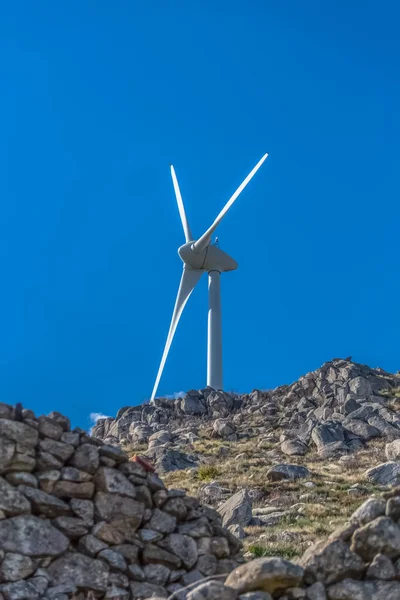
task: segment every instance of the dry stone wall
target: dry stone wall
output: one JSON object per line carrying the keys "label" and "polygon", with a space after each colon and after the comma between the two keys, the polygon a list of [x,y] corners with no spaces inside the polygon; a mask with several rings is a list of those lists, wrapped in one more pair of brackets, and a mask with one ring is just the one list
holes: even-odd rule
{"label": "dry stone wall", "polygon": [[221,525],[223,519],[215,510],[204,506],[181,490],[167,490],[158,476],[145,470],[138,462],[130,462],[123,451],[88,435],[81,429],[71,430],[69,420],[57,412],[36,418],[32,411],[0,404],[0,599],[11,600],[58,600],[91,598],[131,598],[166,597],[192,582],[214,574],[229,573],[238,563],[241,543]]}

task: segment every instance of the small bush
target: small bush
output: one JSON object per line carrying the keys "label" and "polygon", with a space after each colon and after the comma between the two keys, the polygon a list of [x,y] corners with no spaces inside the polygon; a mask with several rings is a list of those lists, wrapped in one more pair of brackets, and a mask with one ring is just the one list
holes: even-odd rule
{"label": "small bush", "polygon": [[214,479],[220,475],[220,470],[214,465],[204,464],[199,467],[197,472],[197,476],[199,480],[204,481],[209,481],[213,479]]}

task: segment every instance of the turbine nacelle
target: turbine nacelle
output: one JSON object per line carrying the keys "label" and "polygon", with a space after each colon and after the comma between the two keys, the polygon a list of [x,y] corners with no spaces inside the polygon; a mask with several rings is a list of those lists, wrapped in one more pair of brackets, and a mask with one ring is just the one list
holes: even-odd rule
{"label": "turbine nacelle", "polygon": [[178,249],[178,253],[186,268],[208,272],[215,270],[221,272],[227,272],[237,269],[238,265],[234,259],[218,247],[214,245],[210,245],[201,251],[196,251],[193,241],[189,241]]}

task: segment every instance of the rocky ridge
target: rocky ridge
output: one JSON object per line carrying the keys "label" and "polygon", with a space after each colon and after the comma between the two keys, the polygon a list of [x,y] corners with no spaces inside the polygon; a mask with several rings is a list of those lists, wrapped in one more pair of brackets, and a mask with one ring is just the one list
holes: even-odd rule
{"label": "rocky ridge", "polygon": [[[333,359],[314,372],[308,373],[291,385],[282,386],[271,391],[256,390],[247,395],[234,395],[209,388],[198,391],[190,391],[183,397],[175,400],[157,399],[151,404],[121,408],[115,418],[100,419],[93,429],[93,435],[112,445],[144,445],[149,458],[153,459],[159,472],[196,468],[202,457],[186,450],[206,433],[229,442],[257,437],[260,442],[272,439],[280,432],[279,448],[286,456],[303,456],[312,449],[316,449],[321,458],[330,458],[352,453],[364,447],[371,440],[379,438],[391,443],[400,438],[400,416],[389,400],[392,391],[400,385],[400,376],[353,362],[349,359]],[[397,457],[397,444],[394,442],[392,456]]]}

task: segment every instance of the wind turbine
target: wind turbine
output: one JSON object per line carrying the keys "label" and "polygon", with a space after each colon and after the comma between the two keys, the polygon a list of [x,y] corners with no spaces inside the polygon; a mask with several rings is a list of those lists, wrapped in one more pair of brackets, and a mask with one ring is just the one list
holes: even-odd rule
{"label": "wind turbine", "polygon": [[155,397],[172,341],[183,310],[193,290],[203,274],[207,271],[209,280],[208,285],[209,298],[208,321],[207,383],[207,385],[215,389],[222,389],[223,385],[222,364],[222,338],[220,292],[220,276],[222,272],[235,270],[238,265],[236,261],[216,245],[211,244],[212,234],[235,201],[267,158],[267,152],[263,156],[234,193],[211,225],[200,238],[194,240],[188,221],[174,168],[171,164],[171,174],[175,193],[186,242],[178,250],[179,255],[183,262],[183,271],[167,338],[158,372],[151,397],[152,401]]}

